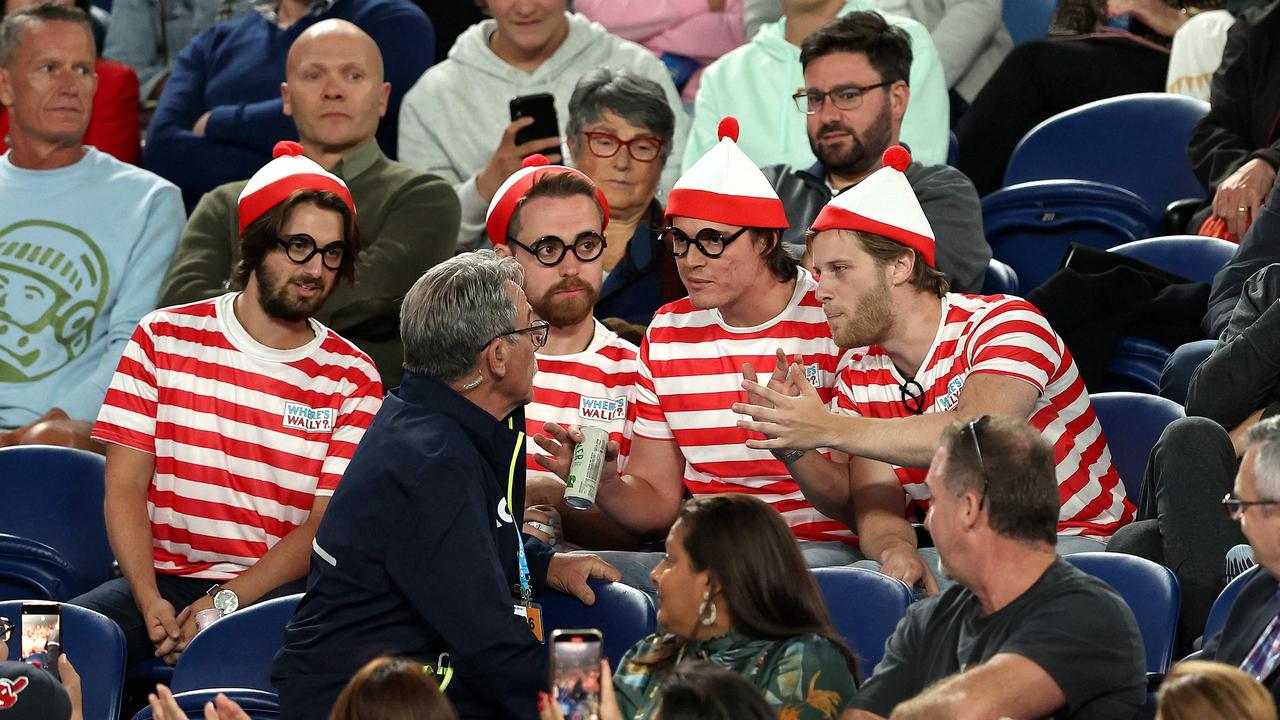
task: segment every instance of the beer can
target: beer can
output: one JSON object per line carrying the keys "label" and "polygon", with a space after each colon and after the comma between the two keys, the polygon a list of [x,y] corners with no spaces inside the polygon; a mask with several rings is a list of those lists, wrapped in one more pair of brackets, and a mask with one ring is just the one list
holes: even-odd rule
{"label": "beer can", "polygon": [[206,627],[222,617],[222,612],[216,608],[209,608],[197,612],[194,618],[198,633]]}
{"label": "beer can", "polygon": [[585,510],[593,507],[604,462],[609,434],[603,429],[591,426],[580,426],[583,440],[575,445],[566,482],[565,503],[574,509]]}

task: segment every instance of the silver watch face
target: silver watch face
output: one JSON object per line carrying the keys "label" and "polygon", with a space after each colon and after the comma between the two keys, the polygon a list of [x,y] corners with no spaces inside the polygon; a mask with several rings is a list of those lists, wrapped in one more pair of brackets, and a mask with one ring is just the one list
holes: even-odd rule
{"label": "silver watch face", "polygon": [[225,616],[237,610],[239,605],[238,597],[232,590],[224,589],[217,592],[213,600],[214,607],[220,611]]}

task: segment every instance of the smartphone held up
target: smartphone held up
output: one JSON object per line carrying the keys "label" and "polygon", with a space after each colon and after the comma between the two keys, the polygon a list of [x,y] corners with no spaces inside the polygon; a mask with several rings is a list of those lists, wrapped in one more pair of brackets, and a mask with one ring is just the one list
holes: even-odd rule
{"label": "smartphone held up", "polygon": [[600,709],[601,683],[602,633],[595,629],[557,629],[551,635],[552,692],[554,700],[559,704],[565,720],[598,720]]}

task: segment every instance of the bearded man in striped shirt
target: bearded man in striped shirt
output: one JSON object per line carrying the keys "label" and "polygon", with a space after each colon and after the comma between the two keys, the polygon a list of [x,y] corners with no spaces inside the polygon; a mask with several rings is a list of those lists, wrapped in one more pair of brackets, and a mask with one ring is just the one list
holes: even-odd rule
{"label": "bearded man in striped shirt", "polygon": [[353,202],[345,183],[302,155],[301,145],[279,142],[275,158],[251,179],[238,199],[242,260],[236,271],[244,291],[156,311],[143,318],[123,354],[92,435],[107,445],[105,512],[109,538],[123,574],[71,602],[104,613],[124,630],[130,664],[155,656],[173,664],[197,630],[196,613],[215,608],[225,614],[268,597],[301,591],[317,525],[356,447],[382,402],[381,380],[369,356],[312,318],[339,281],[352,281],[360,248]]}

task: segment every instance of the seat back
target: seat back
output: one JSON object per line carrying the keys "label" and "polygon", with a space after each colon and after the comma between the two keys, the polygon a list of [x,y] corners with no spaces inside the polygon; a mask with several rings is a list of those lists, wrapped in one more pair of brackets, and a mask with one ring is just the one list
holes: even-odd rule
{"label": "seat back", "polygon": [[1134,193],[1115,186],[1095,182],[1071,180],[1049,180],[1032,182],[1003,188],[982,199],[984,230],[995,258],[1012,267],[1018,278],[1021,293],[1025,294],[1036,288],[1058,269],[1069,245],[1073,242],[1105,249],[1151,235],[1154,230],[1147,204]]}
{"label": "seat back", "polygon": [[1002,19],[1015,44],[1030,40],[1047,37],[1048,29],[1059,0],[1006,0],[1003,4]]}
{"label": "seat back", "polygon": [[[98,720],[118,720],[126,667],[126,650],[123,632],[113,621],[94,611],[64,603],[61,607],[61,644],[64,652],[81,677],[82,691],[83,717]],[[22,601],[0,601],[0,616],[9,618],[16,626],[20,624]],[[20,659],[21,645],[21,631],[16,629],[8,643],[8,658]]]}
{"label": "seat back", "polygon": [[1186,415],[1179,404],[1156,395],[1127,392],[1105,392],[1091,395],[1090,399],[1101,426],[1117,470],[1123,482],[1130,501],[1136,503],[1140,492],[1149,453],[1168,424]]}
{"label": "seat back", "polygon": [[883,656],[885,644],[905,614],[913,599],[912,591],[904,582],[872,570],[852,567],[814,568],[813,573],[824,596],[836,630],[860,659],[862,677],[869,677]]}
{"label": "seat back", "polygon": [[1141,557],[1121,553],[1087,552],[1064,556],[1065,560],[1080,570],[1101,580],[1111,586],[1129,606],[1137,621],[1144,645],[1149,673],[1166,673],[1172,663],[1180,606],[1180,586],[1176,576],[1168,568]]}
{"label": "seat back", "polygon": [[1216,346],[1217,340],[1201,340],[1182,345],[1174,350],[1166,361],[1159,381],[1159,395],[1185,406],[1190,380],[1197,369],[1209,356]]}
{"label": "seat back", "polygon": [[1123,95],[1092,102],[1053,116],[1036,126],[1019,142],[1010,159],[1004,179],[1005,185],[1055,178],[1090,180],[1114,185],[1133,191],[1146,202],[1153,220],[1159,221],[1170,203],[1181,199],[1205,197],[1206,191],[1194,174],[1185,152],[1194,126],[1208,111],[1209,103],[1190,97],[1160,92]]}
{"label": "seat back", "polygon": [[74,570],[74,576],[65,591],[69,594],[57,599],[65,600],[91,589],[109,578],[114,558],[109,545],[103,512],[105,459],[101,455],[78,449],[49,446],[17,446],[0,449],[0,477],[5,484],[5,503],[0,504],[0,528],[4,533],[37,541],[55,550]]}
{"label": "seat back", "polygon": [[644,592],[623,583],[593,580],[589,583],[596,596],[595,603],[588,607],[575,597],[550,590],[535,599],[542,604],[545,631],[548,641],[553,630],[595,628],[603,633],[603,650],[615,669],[625,652],[642,639],[656,631],[656,613],[653,604]]}
{"label": "seat back", "polygon": [[1140,240],[1113,247],[1110,251],[1136,259],[1196,282],[1211,284],[1215,275],[1233,256],[1238,246],[1228,241],[1217,238],[1192,235],[1171,235]]}
{"label": "seat back", "polygon": [[270,679],[272,660],[283,644],[286,627],[302,597],[301,593],[261,602],[237,611],[213,623],[196,635],[182,655],[174,671],[171,688],[175,693],[218,687],[236,687],[274,692]]}
{"label": "seat back", "polygon": [[982,294],[994,294],[1019,295],[1019,279],[1015,271],[1008,265],[994,258],[988,264],[982,289]]}
{"label": "seat back", "polygon": [[1260,565],[1255,565],[1237,576],[1224,588],[1211,607],[1204,629],[1203,642],[1207,643],[1215,636],[1220,633],[1225,625],[1231,609],[1242,588],[1259,572],[1263,571]]}
{"label": "seat back", "polygon": [[0,600],[39,599],[60,601],[72,597],[72,589],[78,586],[78,581],[74,570],[57,551],[45,544],[32,539],[0,533]]}

